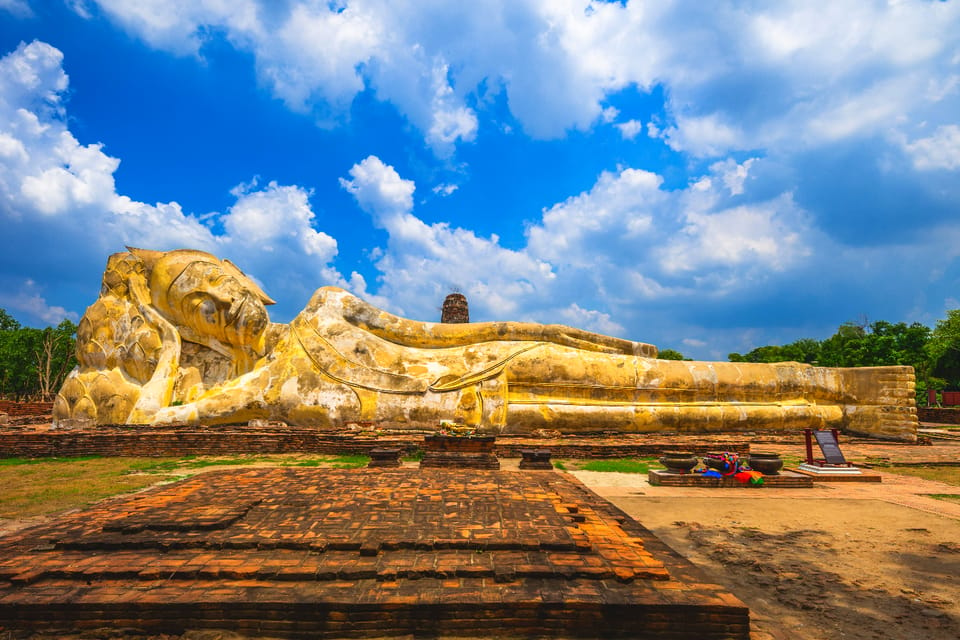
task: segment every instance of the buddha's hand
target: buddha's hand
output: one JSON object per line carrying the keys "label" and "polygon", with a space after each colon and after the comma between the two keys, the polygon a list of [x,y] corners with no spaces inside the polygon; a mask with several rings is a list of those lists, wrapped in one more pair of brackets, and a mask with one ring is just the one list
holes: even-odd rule
{"label": "buddha's hand", "polygon": [[195,403],[184,404],[184,405],[164,407],[156,411],[150,422],[152,424],[164,425],[185,424],[195,424],[199,423],[199,415]]}

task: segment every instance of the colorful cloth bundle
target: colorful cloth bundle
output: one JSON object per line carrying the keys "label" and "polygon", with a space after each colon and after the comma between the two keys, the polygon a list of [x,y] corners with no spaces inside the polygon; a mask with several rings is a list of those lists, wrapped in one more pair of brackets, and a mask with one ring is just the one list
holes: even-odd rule
{"label": "colorful cloth bundle", "polygon": [[743,470],[736,473],[734,476],[740,483],[754,485],[758,486],[763,484],[763,476],[760,472],[749,470]]}
{"label": "colorful cloth bundle", "polygon": [[709,455],[703,459],[706,463],[709,459],[708,466],[714,467],[703,471],[701,476],[715,478],[732,477],[744,484],[759,486],[764,482],[762,473],[752,470],[746,465],[741,464],[738,454],[731,452],[724,452],[719,454]]}
{"label": "colorful cloth bundle", "polygon": [[738,454],[730,452],[724,452],[716,456],[710,456],[711,460],[720,462],[720,467],[719,471],[722,476],[730,476],[736,474],[740,467]]}

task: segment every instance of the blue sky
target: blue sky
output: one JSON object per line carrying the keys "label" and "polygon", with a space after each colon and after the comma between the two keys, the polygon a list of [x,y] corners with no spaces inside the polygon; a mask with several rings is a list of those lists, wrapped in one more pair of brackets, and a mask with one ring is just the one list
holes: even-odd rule
{"label": "blue sky", "polygon": [[339,285],[395,313],[437,321],[443,297],[455,288],[468,295],[472,319],[557,322],[648,342],[700,359],[725,359],[729,352],[831,334],[843,321],[863,319],[932,323],[960,304],[960,11],[958,2],[759,2],[511,0],[463,3],[444,0],[284,1],[252,0],[0,0],[0,306],[34,327],[80,316],[96,298],[106,257],[128,245],[157,249],[195,247],[229,258],[257,279],[278,304],[270,309],[274,321],[289,321],[319,285]]}

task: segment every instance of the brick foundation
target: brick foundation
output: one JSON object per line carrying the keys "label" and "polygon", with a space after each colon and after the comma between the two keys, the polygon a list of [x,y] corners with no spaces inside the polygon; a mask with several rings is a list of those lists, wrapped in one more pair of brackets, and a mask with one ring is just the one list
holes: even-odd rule
{"label": "brick foundation", "polygon": [[14,401],[0,400],[0,413],[6,413],[12,417],[37,416],[51,416],[52,412],[53,402],[18,402]]}
{"label": "brick foundation", "polygon": [[936,407],[917,407],[918,418],[921,423],[952,424],[960,424],[960,408]]}
{"label": "brick foundation", "polygon": [[52,402],[24,402],[4,401],[0,400],[0,423],[3,427],[42,424],[49,424],[52,419]]}
{"label": "brick foundation", "polygon": [[[197,426],[158,427],[135,425],[100,426],[88,429],[52,429],[45,425],[0,427],[0,457],[65,457],[89,455],[112,456],[180,457],[187,455],[220,455],[302,453],[329,454],[367,454],[374,447],[400,448],[406,455],[423,448],[423,434],[402,434],[373,437],[301,427]],[[514,437],[497,437],[494,451],[498,457],[520,458],[522,449],[541,448],[550,449],[554,458],[614,458],[658,456],[667,451],[692,451],[699,455],[712,451],[734,451],[744,456],[750,452],[750,443],[708,436],[699,437],[696,443],[671,441],[669,434],[652,434],[645,436],[628,435],[610,436],[581,436],[553,439]]]}
{"label": "brick foundation", "polygon": [[635,521],[566,474],[398,469],[334,470],[275,468],[211,472],[128,497],[109,501],[0,539],[0,620],[4,629],[73,632],[105,627],[176,633],[189,629],[228,629],[252,635],[276,635],[291,638],[341,638],[412,634],[422,636],[620,638],[748,640],[749,611],[737,598],[704,580],[701,573]]}

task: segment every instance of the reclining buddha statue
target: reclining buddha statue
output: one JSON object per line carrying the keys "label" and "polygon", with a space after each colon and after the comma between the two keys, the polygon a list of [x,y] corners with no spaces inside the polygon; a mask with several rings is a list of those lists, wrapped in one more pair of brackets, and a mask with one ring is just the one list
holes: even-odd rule
{"label": "reclining buddha statue", "polygon": [[235,424],[260,419],[333,429],[367,421],[388,429],[436,429],[442,419],[468,425],[483,433],[524,433],[546,428],[567,433],[606,432],[711,432],[842,428],[851,432],[902,440],[915,440],[914,375],[911,367],[823,368],[797,363],[768,364],[659,360],[654,346],[556,325],[510,322],[448,324],[413,321],[384,312],[337,287],[321,287],[290,324],[271,323],[265,307],[274,302],[234,264],[198,250],[153,251],[131,248],[108,258],[99,299],[85,312],[76,335],[78,364],[57,395],[53,414],[57,425],[128,424]]}

